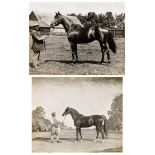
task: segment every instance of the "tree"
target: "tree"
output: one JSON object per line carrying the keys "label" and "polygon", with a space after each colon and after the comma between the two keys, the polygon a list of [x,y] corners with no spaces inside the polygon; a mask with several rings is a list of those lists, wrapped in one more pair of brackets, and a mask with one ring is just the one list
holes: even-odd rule
{"label": "tree", "polygon": [[119,132],[122,128],[122,124],[123,120],[122,115],[123,110],[122,101],[122,94],[119,94],[121,95],[115,97],[113,100],[111,107],[111,111],[108,111],[108,115],[110,116],[108,120],[108,128],[112,130],[116,130],[114,131],[119,130]]}
{"label": "tree", "polygon": [[44,108],[40,106],[36,108],[36,109],[32,111],[32,131],[42,131],[46,129],[46,126],[44,122],[45,118],[44,120],[45,115]]}
{"label": "tree", "polygon": [[92,22],[90,23],[96,24],[98,20],[97,15],[96,16],[95,12],[89,12],[86,17],[88,21]]}
{"label": "tree", "polygon": [[76,14],[74,13],[71,13],[66,15],[70,16],[76,16]]}

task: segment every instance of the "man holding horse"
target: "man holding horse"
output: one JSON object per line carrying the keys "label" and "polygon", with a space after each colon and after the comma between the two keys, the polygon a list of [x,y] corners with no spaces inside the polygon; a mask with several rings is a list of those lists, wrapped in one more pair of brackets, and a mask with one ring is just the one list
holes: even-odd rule
{"label": "man holding horse", "polygon": [[38,23],[36,23],[33,25],[33,29],[31,33],[32,39],[33,41],[32,46],[33,54],[32,59],[33,67],[35,68],[39,68],[40,50],[41,51],[45,50],[45,48],[44,44],[46,36],[41,36],[40,32],[40,28]]}
{"label": "man holding horse", "polygon": [[61,143],[60,139],[59,141],[60,129],[60,125],[57,119],[56,118],[56,114],[57,113],[53,112],[50,114],[52,115],[51,122],[51,140],[52,144],[54,141],[53,137],[55,136],[53,135],[56,135],[56,139],[57,143]]}

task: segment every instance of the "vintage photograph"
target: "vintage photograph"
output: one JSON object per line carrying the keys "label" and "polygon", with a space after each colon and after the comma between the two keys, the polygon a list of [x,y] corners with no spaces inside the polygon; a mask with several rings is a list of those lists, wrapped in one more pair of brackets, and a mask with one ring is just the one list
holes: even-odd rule
{"label": "vintage photograph", "polygon": [[123,135],[123,92],[122,87],[123,84],[122,77],[33,77],[32,80],[32,152],[95,152],[123,152],[123,141],[122,143]]}
{"label": "vintage photograph", "polygon": [[30,2],[29,5],[29,71],[30,75],[99,75],[125,75],[125,4],[122,2],[86,2],[82,3],[62,2]]}

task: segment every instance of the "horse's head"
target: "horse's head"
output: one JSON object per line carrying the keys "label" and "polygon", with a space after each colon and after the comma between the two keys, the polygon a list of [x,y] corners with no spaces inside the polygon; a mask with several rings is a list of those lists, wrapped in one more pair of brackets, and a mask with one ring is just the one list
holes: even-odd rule
{"label": "horse's head", "polygon": [[70,114],[70,108],[68,106],[63,113],[62,116],[66,116],[66,115]]}
{"label": "horse's head", "polygon": [[58,10],[58,14],[57,12],[55,16],[54,15],[54,20],[50,25],[53,29],[54,27],[55,26],[59,26],[57,25],[62,24],[63,18],[63,14],[62,16]]}

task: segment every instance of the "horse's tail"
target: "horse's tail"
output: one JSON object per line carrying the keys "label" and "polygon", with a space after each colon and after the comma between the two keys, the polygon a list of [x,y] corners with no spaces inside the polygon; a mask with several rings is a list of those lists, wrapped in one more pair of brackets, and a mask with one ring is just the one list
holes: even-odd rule
{"label": "horse's tail", "polygon": [[109,47],[112,51],[112,52],[116,54],[116,45],[114,40],[113,37],[112,33],[109,31],[108,41]]}
{"label": "horse's tail", "polygon": [[103,115],[102,116],[103,118],[102,125],[104,129],[105,134],[108,135],[108,122],[107,118]]}
{"label": "horse's tail", "polygon": [[107,119],[105,120],[104,121],[104,131],[106,135],[108,135],[107,128],[107,123],[108,123]]}

